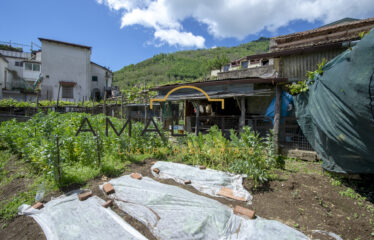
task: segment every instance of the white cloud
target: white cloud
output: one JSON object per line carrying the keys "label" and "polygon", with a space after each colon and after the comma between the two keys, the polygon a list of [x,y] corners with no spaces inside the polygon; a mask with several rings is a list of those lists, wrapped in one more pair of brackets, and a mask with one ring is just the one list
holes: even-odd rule
{"label": "white cloud", "polygon": [[123,11],[121,27],[126,27],[138,24],[150,28],[154,28],[154,37],[171,45],[176,45],[192,47],[192,46],[199,47],[204,46],[204,38],[201,36],[197,36],[192,33],[183,31],[182,21],[188,18],[192,18],[206,26],[209,33],[216,38],[221,38],[234,37],[238,39],[242,39],[250,34],[255,34],[265,29],[275,32],[281,27],[287,26],[292,20],[304,20],[309,22],[313,22],[317,20],[327,23],[346,17],[361,18],[374,17],[374,5],[371,0],[362,0],[358,1],[346,0],[336,0],[332,1],[320,0],[152,0],[96,0],[98,3],[106,5],[113,10],[118,10]]}
{"label": "white cloud", "polygon": [[204,48],[205,39],[204,38],[200,36],[196,36],[189,32],[181,32],[177,30],[173,29],[164,30],[160,29],[155,31],[154,36],[154,37],[162,42],[166,42],[170,45],[174,45],[176,46],[178,45],[186,47],[193,47]]}

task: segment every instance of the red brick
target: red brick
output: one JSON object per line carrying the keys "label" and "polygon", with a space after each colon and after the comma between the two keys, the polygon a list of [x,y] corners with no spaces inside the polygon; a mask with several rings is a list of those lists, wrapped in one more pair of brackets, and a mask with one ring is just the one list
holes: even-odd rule
{"label": "red brick", "polygon": [[161,171],[157,168],[154,168],[153,171],[154,172],[157,174],[161,173],[159,172]]}
{"label": "red brick", "polygon": [[103,188],[103,189],[106,194],[110,194],[115,192],[114,187],[113,188],[112,184],[108,183],[104,185]]}
{"label": "red brick", "polygon": [[203,166],[203,165],[199,167],[201,170],[205,170],[206,168],[206,166]]}
{"label": "red brick", "polygon": [[142,175],[138,173],[132,173],[130,176],[133,178],[140,180],[142,179]]}
{"label": "red brick", "polygon": [[218,195],[230,198],[235,200],[242,201],[246,201],[245,198],[241,197],[235,196],[232,189],[224,187],[222,187],[218,193]]}
{"label": "red brick", "polygon": [[36,203],[31,207],[35,209],[40,209],[44,207],[43,203],[39,202]]}
{"label": "red brick", "polygon": [[84,192],[78,195],[78,197],[80,201],[83,201],[87,199],[92,196],[92,192],[90,191],[86,191],[88,192]]}
{"label": "red brick", "polygon": [[235,215],[236,214],[242,215],[251,219],[254,219],[256,215],[255,216],[255,211],[239,206],[235,206],[234,211]]}
{"label": "red brick", "polygon": [[191,184],[191,180],[188,180],[184,181],[185,186],[186,185],[189,184]]}
{"label": "red brick", "polygon": [[109,200],[107,201],[103,204],[101,205],[105,208],[109,208],[108,207],[112,206],[113,202],[113,200]]}

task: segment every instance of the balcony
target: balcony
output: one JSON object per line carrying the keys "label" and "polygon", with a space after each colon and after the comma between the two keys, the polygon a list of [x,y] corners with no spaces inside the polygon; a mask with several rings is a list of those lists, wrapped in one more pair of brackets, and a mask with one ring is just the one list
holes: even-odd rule
{"label": "balcony", "polygon": [[275,78],[276,76],[276,70],[274,69],[274,65],[265,65],[267,66],[262,66],[258,67],[235,70],[225,72],[221,72],[217,74],[217,78],[218,80],[231,79],[254,78],[258,77],[265,78]]}

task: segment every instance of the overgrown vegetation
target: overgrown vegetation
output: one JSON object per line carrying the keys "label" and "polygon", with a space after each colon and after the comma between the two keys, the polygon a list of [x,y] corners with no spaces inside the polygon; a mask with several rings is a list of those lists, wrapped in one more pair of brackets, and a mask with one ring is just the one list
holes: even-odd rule
{"label": "overgrown vegetation", "polygon": [[[113,131],[109,131],[109,136],[105,137],[105,129],[106,119],[104,115],[100,115],[92,116],[85,114],[70,113],[62,114],[51,112],[48,115],[38,114],[28,121],[22,123],[14,121],[3,122],[0,129],[0,138],[7,143],[13,152],[18,154],[22,159],[31,164],[36,172],[44,174],[46,178],[54,178],[57,184],[63,186],[73,184],[81,184],[93,178],[102,174],[111,176],[115,176],[122,172],[128,162],[136,160],[136,155],[147,154],[147,149],[154,147],[163,147],[163,142],[155,133],[151,133],[141,136],[143,129],[143,123],[135,123],[132,127],[131,138],[126,130],[118,137]],[[75,135],[84,117],[89,117],[92,126],[98,137],[93,136],[92,132],[83,132],[76,136]],[[119,119],[111,118],[111,120],[118,131],[122,128],[122,123]],[[149,152],[149,157],[158,157],[150,151]],[[59,149],[57,149],[57,137],[59,140]],[[57,164],[59,159],[60,165]],[[57,174],[60,170],[61,174]]]}
{"label": "overgrown vegetation", "polygon": [[[0,107],[20,107],[18,108],[27,107],[36,107],[36,102],[23,101],[19,101],[12,99],[1,99],[0,102]],[[96,106],[104,103],[103,99],[100,101],[95,101],[94,103],[91,101],[78,102],[60,101],[58,102],[58,106],[79,106],[90,107],[94,104]],[[53,107],[57,106],[57,101],[42,100],[40,101],[39,102],[39,106],[42,107]],[[120,100],[107,100],[106,104],[120,104]]]}
{"label": "overgrown vegetation", "polygon": [[114,73],[114,85],[118,85],[123,89],[134,86],[142,87],[146,83],[147,87],[161,84],[181,82],[187,82],[205,78],[209,76],[212,67],[219,67],[231,60],[234,60],[248,55],[267,52],[269,45],[269,38],[260,38],[258,40],[230,48],[226,47],[220,47],[209,49],[202,49],[176,52],[169,54],[160,54],[156,55],[151,58],[134,65],[134,64],[129,65]]}
{"label": "overgrown vegetation", "polygon": [[183,148],[179,149],[175,157],[180,161],[190,163],[194,165],[204,165],[211,168],[237,173],[245,174],[254,181],[255,186],[268,180],[274,167],[281,167],[282,164],[274,153],[272,138],[270,133],[266,139],[262,139],[259,135],[252,131],[250,127],[245,127],[239,136],[231,129],[231,140],[226,139],[216,125],[210,129],[209,133],[204,135],[200,134],[197,136],[193,134],[189,134],[185,140]]}
{"label": "overgrown vegetation", "polygon": [[[217,169],[246,174],[257,183],[266,181],[272,168],[277,166],[277,162],[272,147],[271,136],[263,139],[246,127],[239,137],[231,130],[231,141],[222,136],[221,131],[216,127],[211,128],[209,134],[196,136],[190,133],[180,144],[173,144],[167,140],[168,133],[162,131],[163,139],[156,132],[141,134],[145,126],[139,122],[133,123],[130,137],[128,131],[128,126],[119,137],[109,127],[109,136],[105,136],[106,124],[106,117],[102,115],[91,116],[87,114],[75,113],[62,114],[51,112],[46,115],[39,113],[27,122],[18,122],[14,120],[2,123],[0,129],[0,139],[6,143],[14,153],[18,154],[23,160],[31,164],[35,172],[44,174],[46,178],[53,178],[59,186],[74,184],[81,184],[94,177],[102,175],[116,176],[121,173],[129,162],[147,158],[159,158],[163,159],[172,158],[185,162],[203,165]],[[87,116],[97,136],[93,136],[92,132],[81,132],[77,137],[75,135],[82,122]],[[110,118],[118,132],[122,127],[124,122],[115,118]],[[87,123],[83,128],[88,128]]]}

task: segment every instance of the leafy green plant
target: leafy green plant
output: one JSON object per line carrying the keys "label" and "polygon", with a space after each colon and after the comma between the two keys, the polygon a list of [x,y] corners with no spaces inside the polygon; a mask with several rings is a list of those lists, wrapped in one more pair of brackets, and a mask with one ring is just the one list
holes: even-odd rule
{"label": "leafy green plant", "polygon": [[[80,184],[101,174],[105,174],[113,176],[118,174],[123,171],[128,162],[133,160],[134,156],[148,154],[149,157],[160,157],[160,154],[153,154],[152,148],[160,148],[169,143],[163,141],[156,133],[148,133],[143,136],[141,134],[144,128],[143,124],[138,122],[132,124],[132,133],[131,138],[128,133],[128,128],[118,137],[110,128],[108,138],[105,134],[106,115],[98,115],[92,116],[87,114],[75,113],[60,114],[55,112],[51,112],[45,115],[41,113],[37,114],[30,120],[26,122],[16,122],[15,120],[3,122],[0,127],[0,139],[8,145],[14,153],[18,154],[23,160],[30,163],[36,172],[39,172],[52,179],[59,180],[58,169],[60,168],[62,177],[61,182],[63,186],[75,183]],[[83,132],[76,136],[76,133],[84,117],[88,118],[91,124],[98,136],[99,141],[89,132]],[[117,130],[121,129],[124,123],[120,119],[109,118]],[[58,135],[60,146],[58,155],[56,139]],[[57,162],[58,156],[60,160],[60,164],[58,167]]]}
{"label": "leafy green plant", "polygon": [[218,127],[215,126],[210,129],[208,134],[195,136],[194,134],[188,134],[183,146],[176,156],[179,161],[190,163],[194,165],[204,165],[211,168],[243,174],[246,174],[249,178],[253,179],[256,186],[260,183],[267,181],[271,174],[271,169],[280,165],[274,153],[274,149],[271,135],[264,139],[254,132],[248,127],[244,128],[240,135],[237,135],[234,130],[231,130],[231,141],[224,137]]}
{"label": "leafy green plant", "polygon": [[318,64],[317,65],[317,69],[314,71],[308,71],[306,75],[308,78],[308,80],[301,81],[287,85],[288,88],[292,96],[293,95],[297,95],[301,93],[306,92],[309,90],[309,86],[310,86],[314,83],[317,76],[322,76],[323,72],[322,68],[327,62],[327,61],[324,57],[322,61],[322,62]]}

